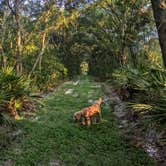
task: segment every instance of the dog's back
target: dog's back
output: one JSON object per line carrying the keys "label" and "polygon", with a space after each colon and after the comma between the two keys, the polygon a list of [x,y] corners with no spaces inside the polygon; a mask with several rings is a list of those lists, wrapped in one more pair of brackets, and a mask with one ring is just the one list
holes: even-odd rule
{"label": "dog's back", "polygon": [[88,106],[88,110],[87,108],[84,113],[85,115],[85,117],[90,117],[95,114],[99,112],[101,112],[100,106],[102,102],[102,100],[100,97],[98,101],[96,101],[98,102],[93,105],[89,107]]}

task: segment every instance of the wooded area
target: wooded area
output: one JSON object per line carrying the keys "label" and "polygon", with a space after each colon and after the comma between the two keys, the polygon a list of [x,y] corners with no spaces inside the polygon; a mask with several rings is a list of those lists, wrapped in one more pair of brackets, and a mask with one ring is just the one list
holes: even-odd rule
{"label": "wooded area", "polygon": [[[16,130],[17,126],[28,126],[24,120],[29,118],[28,114],[33,114],[42,110],[45,105],[42,98],[45,100],[46,94],[56,93],[55,89],[67,81],[77,80],[76,79],[84,81],[88,79],[99,82],[103,85],[106,92],[99,93],[104,99],[104,103],[108,104],[113,111],[118,103],[112,99],[112,93],[115,93],[126,107],[123,111],[130,122],[128,126],[136,136],[137,130],[143,135],[155,131],[155,137],[149,136],[153,140],[150,144],[158,148],[158,153],[152,155],[157,162],[164,164],[166,157],[163,152],[166,150],[165,138],[166,104],[166,0],[100,0],[0,0],[0,89],[0,133],[0,148],[5,157],[0,157],[0,165],[8,159],[8,152],[4,151],[12,141],[8,134]],[[86,105],[90,98],[82,96],[82,104],[76,101],[76,109],[80,109]],[[85,86],[79,89],[80,96],[86,90],[89,95],[90,88]],[[59,91],[59,96],[63,101],[68,100],[68,98],[63,98]],[[96,91],[96,96],[91,96],[95,101],[99,96]],[[39,159],[34,159],[30,165],[34,165]],[[131,163],[126,160],[126,165],[134,165]],[[104,165],[111,165],[109,160]],[[59,106],[59,109],[68,109],[64,107]],[[107,126],[106,130],[114,129]],[[50,105],[51,109],[57,107]],[[84,166],[88,163],[82,161]],[[55,113],[54,117],[60,116]],[[18,165],[25,163],[21,161]],[[71,163],[65,165],[73,165],[72,161]],[[91,85],[87,82],[87,86]],[[45,107],[49,110],[49,106]],[[103,106],[103,109],[108,109]],[[92,161],[92,166],[95,165]]]}

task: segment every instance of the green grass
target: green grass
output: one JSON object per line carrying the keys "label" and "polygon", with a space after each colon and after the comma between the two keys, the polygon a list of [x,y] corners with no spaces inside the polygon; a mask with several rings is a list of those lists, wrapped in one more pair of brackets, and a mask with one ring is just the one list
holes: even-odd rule
{"label": "green grass", "polygon": [[[141,150],[133,147],[124,141],[124,139],[120,134],[115,117],[113,117],[112,112],[109,107],[103,104],[102,107],[102,111],[103,119],[101,124],[96,124],[89,128],[84,127],[77,123],[73,122],[72,116],[74,112],[78,111],[82,108],[88,106],[88,99],[99,99],[97,98],[104,95],[102,92],[100,87],[96,86],[98,84],[88,80],[84,80],[75,86],[71,83],[62,85],[56,92],[48,96],[45,100],[46,106],[35,115],[39,119],[34,120],[33,118],[29,119],[25,119],[17,122],[19,126],[23,126],[23,134],[13,142],[10,148],[1,151],[0,158],[1,161],[11,159],[17,162],[13,165],[20,166],[45,166],[50,165],[50,162],[59,163],[59,165],[74,166],[146,166],[151,166],[155,165],[154,161]],[[70,88],[74,89],[74,95],[65,95],[64,92]]]}

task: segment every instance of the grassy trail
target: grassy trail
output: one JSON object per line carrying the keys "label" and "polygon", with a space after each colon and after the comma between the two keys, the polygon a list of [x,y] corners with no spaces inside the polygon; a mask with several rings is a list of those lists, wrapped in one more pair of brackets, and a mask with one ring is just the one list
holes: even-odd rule
{"label": "grassy trail", "polygon": [[103,118],[102,123],[94,125],[90,128],[83,127],[78,123],[74,123],[72,119],[73,113],[89,105],[88,100],[95,100],[104,95],[99,84],[92,82],[94,81],[85,80],[79,82],[77,85],[72,83],[65,83],[55,92],[45,98],[46,106],[38,112],[35,118],[25,119],[18,122],[18,125],[23,126],[23,133],[20,137],[16,139],[11,148],[2,151],[0,155],[0,160],[6,160],[10,159],[16,162],[12,165],[21,166],[68,166],[152,166],[156,164],[141,150],[135,148],[125,142],[122,136],[120,136],[116,121],[109,107],[103,104],[102,107],[103,113],[102,111]]}

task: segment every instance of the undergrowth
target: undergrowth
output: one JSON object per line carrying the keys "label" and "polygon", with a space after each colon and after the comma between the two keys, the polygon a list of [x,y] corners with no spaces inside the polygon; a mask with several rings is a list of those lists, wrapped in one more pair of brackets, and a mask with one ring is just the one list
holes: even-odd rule
{"label": "undergrowth", "polygon": [[[60,165],[75,166],[146,166],[152,166],[156,163],[140,149],[137,149],[125,142],[125,141],[120,134],[116,121],[108,105],[102,105],[102,111],[103,119],[101,124],[94,125],[89,128],[83,127],[78,123],[74,123],[72,117],[73,113],[84,107],[89,106],[88,100],[95,100],[99,97],[103,97],[104,95],[101,90],[100,85],[88,80],[73,84],[73,82],[65,83],[53,93],[47,96],[47,97],[44,101],[46,106],[38,112],[35,116],[28,119],[24,119],[17,121],[18,126],[24,126],[21,134],[12,143],[8,148],[1,150],[0,154],[0,164],[7,160],[11,159],[16,166],[46,166],[51,164],[49,163],[56,163]],[[70,94],[65,94],[65,92],[70,89],[74,91]]]}

